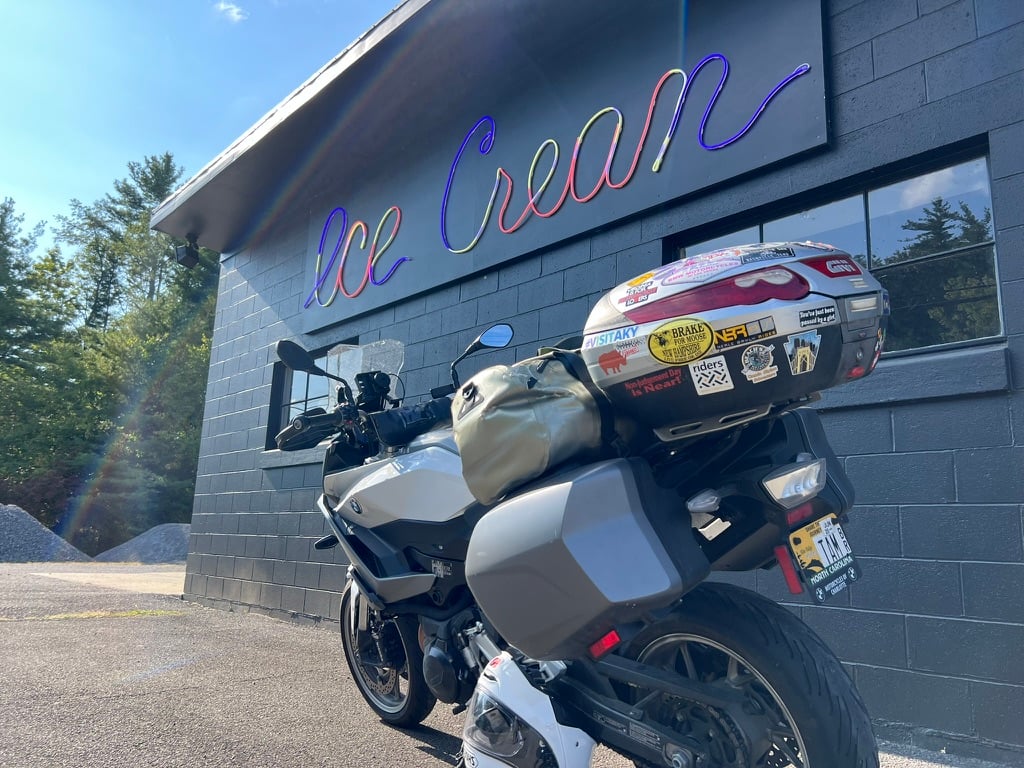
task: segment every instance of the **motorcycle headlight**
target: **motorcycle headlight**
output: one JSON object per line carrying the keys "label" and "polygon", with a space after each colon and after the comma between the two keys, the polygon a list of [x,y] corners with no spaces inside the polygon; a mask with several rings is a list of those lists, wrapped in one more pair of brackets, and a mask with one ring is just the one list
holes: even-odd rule
{"label": "motorcycle headlight", "polygon": [[825,458],[813,459],[809,454],[799,455],[796,463],[786,465],[772,472],[762,480],[762,484],[767,493],[785,509],[791,509],[815,497],[825,486],[827,478],[826,463]]}
{"label": "motorcycle headlight", "polygon": [[519,753],[525,745],[524,728],[529,729],[514,713],[503,707],[500,703],[483,691],[476,691],[470,703],[464,729],[464,738],[474,746],[497,757],[511,757]]}

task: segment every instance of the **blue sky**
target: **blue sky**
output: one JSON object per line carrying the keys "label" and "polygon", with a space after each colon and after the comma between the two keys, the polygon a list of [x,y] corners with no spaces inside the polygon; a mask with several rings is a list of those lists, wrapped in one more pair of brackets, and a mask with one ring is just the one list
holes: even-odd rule
{"label": "blue sky", "polygon": [[[26,230],[43,219],[55,226],[57,214],[66,214],[72,197],[89,203],[112,191],[114,180],[127,176],[127,162],[170,150],[185,170],[183,181],[199,170],[278,103],[393,8],[398,0],[49,0],[3,0],[0,9],[0,199],[13,198]],[[40,245],[50,242],[49,232]]]}

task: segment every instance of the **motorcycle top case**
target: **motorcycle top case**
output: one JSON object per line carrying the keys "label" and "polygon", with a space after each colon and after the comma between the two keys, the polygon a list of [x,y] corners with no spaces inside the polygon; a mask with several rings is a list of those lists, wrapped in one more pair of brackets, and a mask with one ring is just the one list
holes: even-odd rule
{"label": "motorcycle top case", "polygon": [[589,646],[615,626],[637,620],[649,611],[668,606],[707,577],[711,566],[694,537],[690,521],[676,492],[657,486],[648,463],[638,459],[610,459],[558,472],[531,484],[489,510],[473,528],[466,560],[466,580],[482,611],[504,639],[530,657],[544,661],[584,657]]}
{"label": "motorcycle top case", "polygon": [[593,381],[617,407],[667,441],[711,432],[766,416],[774,406],[796,402],[820,391],[870,374],[881,352],[889,310],[888,295],[876,279],[847,253],[823,244],[785,242],[745,245],[692,256],[650,271],[620,285],[603,296],[588,317],[581,352]]}

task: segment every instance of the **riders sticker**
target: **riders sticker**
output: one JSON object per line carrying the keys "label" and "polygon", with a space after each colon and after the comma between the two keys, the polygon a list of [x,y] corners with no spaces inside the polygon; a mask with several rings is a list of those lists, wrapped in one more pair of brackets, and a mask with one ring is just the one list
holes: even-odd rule
{"label": "riders sticker", "polygon": [[742,351],[741,358],[743,366],[741,371],[747,380],[753,383],[760,383],[775,378],[778,373],[778,367],[774,365],[773,354],[775,346],[771,345],[766,346],[759,344],[753,344]]}
{"label": "riders sticker", "polygon": [[653,281],[649,280],[636,285],[629,285],[626,289],[625,295],[617,299],[617,304],[624,304],[626,308],[648,301],[651,296],[656,295],[658,291],[658,287],[654,285]]}
{"label": "riders sticker", "polygon": [[784,345],[792,375],[796,375],[813,372],[820,345],[821,337],[815,330],[802,333],[790,335]]}
{"label": "riders sticker", "polygon": [[722,350],[775,335],[776,329],[773,317],[769,316],[747,323],[723,328],[714,331],[716,350]]}
{"label": "riders sticker", "polygon": [[724,356],[720,355],[701,360],[688,365],[697,394],[701,396],[718,392],[732,390],[734,385]]}
{"label": "riders sticker", "polygon": [[834,305],[833,305],[804,310],[799,311],[799,324],[801,328],[830,324],[836,322],[836,309]]}
{"label": "riders sticker", "polygon": [[651,333],[648,339],[648,346],[651,356],[661,362],[672,365],[684,364],[698,359],[705,355],[711,347],[714,339],[714,332],[706,322],[691,318],[683,318],[661,326]]}

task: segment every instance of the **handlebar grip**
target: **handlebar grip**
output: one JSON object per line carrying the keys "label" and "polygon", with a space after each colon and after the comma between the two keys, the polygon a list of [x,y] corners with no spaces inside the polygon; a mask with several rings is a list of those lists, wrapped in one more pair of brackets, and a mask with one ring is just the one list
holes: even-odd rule
{"label": "handlebar grip", "polygon": [[305,415],[300,415],[295,417],[291,422],[292,427],[297,431],[304,431],[311,428],[321,426],[340,426],[342,420],[339,413],[323,413],[325,414]]}
{"label": "handlebar grip", "polygon": [[442,398],[455,393],[456,390],[454,384],[449,384],[436,387],[431,389],[431,397],[435,399]]}

